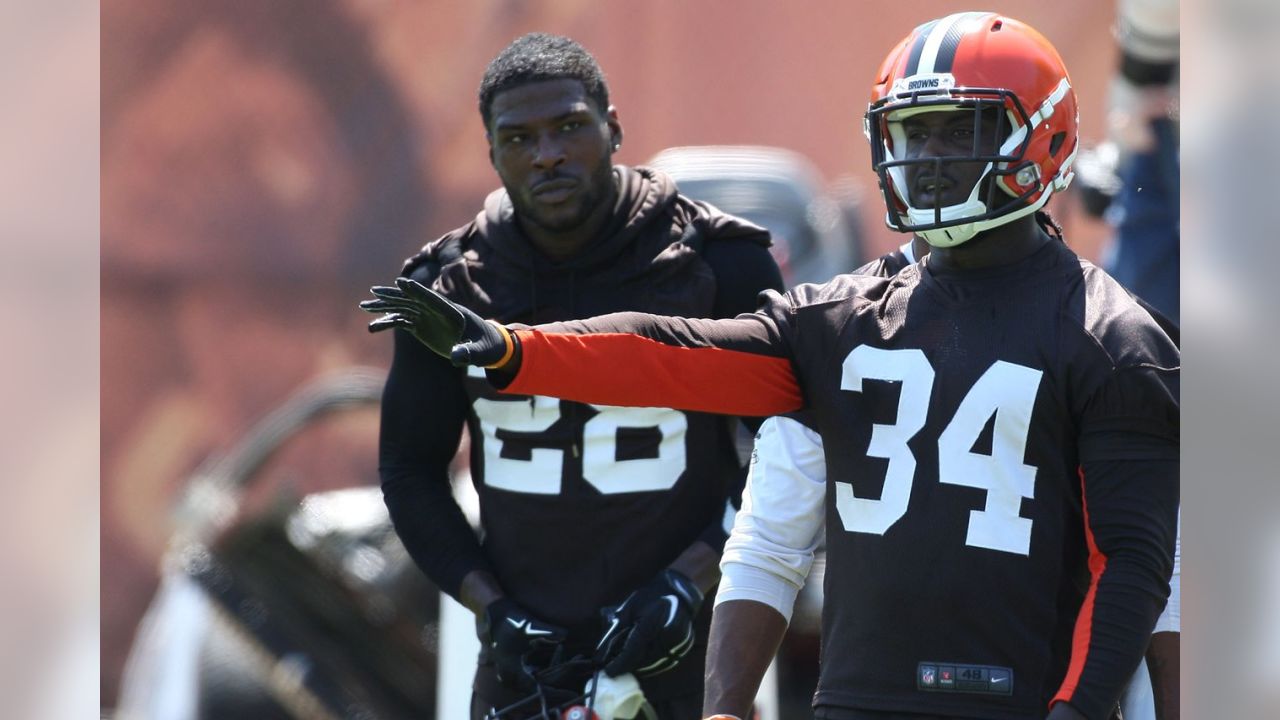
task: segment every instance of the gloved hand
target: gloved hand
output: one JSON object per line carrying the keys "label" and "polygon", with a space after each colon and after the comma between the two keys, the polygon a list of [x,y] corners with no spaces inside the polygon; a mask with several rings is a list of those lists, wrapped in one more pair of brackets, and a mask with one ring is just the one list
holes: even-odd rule
{"label": "gloved hand", "polygon": [[466,307],[454,303],[438,293],[409,278],[398,277],[396,287],[374,286],[370,292],[378,298],[361,302],[360,307],[367,312],[384,315],[368,324],[370,333],[395,328],[405,329],[435,353],[450,360],[456,365],[476,365],[484,367],[500,367],[510,360],[515,348],[515,337],[497,322],[487,322]]}
{"label": "gloved hand", "polygon": [[690,651],[694,642],[693,622],[703,602],[703,594],[690,579],[675,570],[667,569],[647,584],[634,592],[619,606],[606,614],[608,628],[597,647],[595,659],[611,677],[630,672],[643,678],[669,671]]}
{"label": "gloved hand", "polygon": [[482,615],[477,618],[477,633],[482,644],[487,647],[495,665],[499,681],[512,688],[531,691],[535,685],[533,673],[543,670],[552,663],[556,648],[568,637],[564,628],[536,619],[524,608],[510,598],[503,597],[489,604]]}

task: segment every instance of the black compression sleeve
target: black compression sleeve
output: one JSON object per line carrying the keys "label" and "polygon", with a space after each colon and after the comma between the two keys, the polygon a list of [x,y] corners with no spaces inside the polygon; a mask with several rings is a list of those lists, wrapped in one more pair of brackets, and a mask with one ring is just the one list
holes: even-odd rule
{"label": "black compression sleeve", "polygon": [[[1090,542],[1093,585],[1077,625],[1070,669],[1060,697],[1090,718],[1106,718],[1147,648],[1154,625],[1168,598],[1177,523],[1179,468],[1177,458],[1136,460],[1094,460],[1083,463],[1084,506]],[[1140,441],[1150,445],[1149,437]]]}
{"label": "black compression sleeve", "polygon": [[489,568],[475,534],[454,498],[447,469],[455,453],[467,412],[467,400],[462,383],[462,373],[406,333],[395,330],[395,353],[383,396],[379,450],[379,470],[383,493],[395,530],[414,561],[442,590],[456,598],[463,577],[472,570]]}

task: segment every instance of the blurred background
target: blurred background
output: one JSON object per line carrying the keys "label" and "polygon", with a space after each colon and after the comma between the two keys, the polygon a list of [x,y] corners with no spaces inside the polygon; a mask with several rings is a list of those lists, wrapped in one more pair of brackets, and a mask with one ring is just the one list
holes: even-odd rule
{"label": "blurred background", "polygon": [[[226,589],[225,605],[253,620],[252,577],[219,586],[205,555],[165,553],[208,543],[221,563],[266,534],[297,550],[301,519],[370,504],[334,490],[376,487],[377,378],[391,358],[388,338],[369,336],[356,305],[370,285],[387,281],[420,245],[469,220],[498,181],[489,164],[474,94],[487,61],[519,34],[536,30],[570,35],[597,55],[627,135],[618,162],[659,164],[730,211],[759,215],[784,241],[779,248],[790,281],[823,279],[887,252],[905,239],[886,230],[861,124],[873,72],[892,45],[920,21],[972,7],[957,0],[900,3],[817,0],[799,5],[756,0],[619,2],[488,0],[464,3],[367,0],[175,3],[158,0],[113,0],[101,6],[101,705],[106,713],[119,704],[126,658],[165,567]],[[1117,61],[1114,0],[1083,0],[1074,3],[1004,2],[999,9],[1040,29],[1063,54],[1080,100],[1082,143],[1092,146],[1104,140],[1106,96]],[[406,562],[371,528],[322,525],[308,537],[348,532],[328,559],[311,562],[339,594],[377,586],[397,597],[433,597],[428,589],[385,590],[380,570]],[[1111,230],[1070,195],[1049,206],[1077,252],[1096,261],[1105,253]],[[716,173],[767,175],[796,196],[785,208],[761,207],[760,195],[715,185]],[[424,604],[405,617],[371,613],[380,626],[431,622]],[[709,152],[717,172],[699,174]]]}

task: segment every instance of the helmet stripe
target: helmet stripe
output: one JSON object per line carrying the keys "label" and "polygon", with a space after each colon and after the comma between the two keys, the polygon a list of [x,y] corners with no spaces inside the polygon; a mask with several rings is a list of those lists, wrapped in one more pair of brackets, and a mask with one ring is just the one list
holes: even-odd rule
{"label": "helmet stripe", "polygon": [[942,41],[934,65],[934,73],[951,73],[959,43],[972,22],[989,13],[977,13],[965,13],[966,16],[951,26]]}
{"label": "helmet stripe", "polygon": [[916,40],[913,43],[910,55],[904,73],[904,77],[908,77],[917,74],[920,61],[924,46],[933,29],[939,21],[935,20],[920,26],[917,30]]}
{"label": "helmet stripe", "polygon": [[950,72],[958,44],[963,34],[968,28],[969,21],[987,14],[979,12],[966,12],[951,15],[939,20],[928,36],[924,44],[917,72],[922,74]]}

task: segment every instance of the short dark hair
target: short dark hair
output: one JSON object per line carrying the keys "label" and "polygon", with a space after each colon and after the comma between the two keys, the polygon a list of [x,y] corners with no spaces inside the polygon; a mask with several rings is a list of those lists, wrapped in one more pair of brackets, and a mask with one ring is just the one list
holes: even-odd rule
{"label": "short dark hair", "polygon": [[497,55],[487,66],[478,91],[479,109],[487,129],[491,120],[491,107],[494,97],[500,92],[532,82],[565,78],[579,80],[583,85],[587,96],[597,104],[600,111],[605,112],[609,106],[608,91],[604,76],[594,57],[577,42],[565,37],[543,33],[529,33],[515,40]]}

